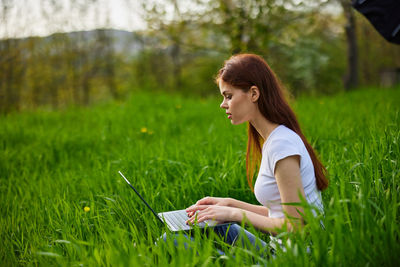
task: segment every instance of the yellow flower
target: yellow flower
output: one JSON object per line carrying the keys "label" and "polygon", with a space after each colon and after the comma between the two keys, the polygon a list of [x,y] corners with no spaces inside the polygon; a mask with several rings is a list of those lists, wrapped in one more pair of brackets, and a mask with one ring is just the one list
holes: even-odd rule
{"label": "yellow flower", "polygon": [[143,133],[146,133],[148,131],[146,127],[142,127],[140,131]]}
{"label": "yellow flower", "polygon": [[90,207],[85,206],[84,209],[85,212],[89,212],[90,211]]}
{"label": "yellow flower", "polygon": [[179,109],[181,108],[181,105],[176,105],[176,108]]}

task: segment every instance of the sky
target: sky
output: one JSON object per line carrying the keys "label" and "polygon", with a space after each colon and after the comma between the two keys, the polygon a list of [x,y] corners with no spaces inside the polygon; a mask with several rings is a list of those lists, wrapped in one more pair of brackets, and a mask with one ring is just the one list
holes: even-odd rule
{"label": "sky", "polygon": [[[19,38],[31,36],[46,36],[56,32],[66,32],[84,30],[89,30],[99,28],[111,28],[131,31],[145,29],[145,24],[140,15],[141,8],[137,1],[127,0],[98,0],[90,4],[91,0],[0,0],[0,38]],[[4,11],[5,3],[10,3],[6,18]],[[52,2],[57,4],[51,4]]]}

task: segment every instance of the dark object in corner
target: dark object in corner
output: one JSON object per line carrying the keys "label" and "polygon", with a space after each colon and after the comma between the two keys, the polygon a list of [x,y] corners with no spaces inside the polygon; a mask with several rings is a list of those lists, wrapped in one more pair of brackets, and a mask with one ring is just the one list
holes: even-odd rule
{"label": "dark object in corner", "polygon": [[354,0],[352,4],[354,8],[366,17],[380,34],[388,41],[393,43],[400,44],[400,0]]}

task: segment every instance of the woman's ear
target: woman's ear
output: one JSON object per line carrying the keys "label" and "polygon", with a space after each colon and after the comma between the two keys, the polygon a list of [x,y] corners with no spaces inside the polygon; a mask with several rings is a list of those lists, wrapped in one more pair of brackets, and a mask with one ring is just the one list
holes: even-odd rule
{"label": "woman's ear", "polygon": [[259,98],[260,94],[260,92],[258,88],[259,87],[253,86],[250,88],[251,98],[252,102],[257,102]]}

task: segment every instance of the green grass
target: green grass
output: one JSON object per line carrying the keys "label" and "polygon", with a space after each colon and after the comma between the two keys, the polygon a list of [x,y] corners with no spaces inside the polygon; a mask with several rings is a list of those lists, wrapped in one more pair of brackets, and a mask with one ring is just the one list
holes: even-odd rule
{"label": "green grass", "polygon": [[[176,248],[171,241],[153,244],[165,229],[160,228],[150,213],[116,172],[122,170],[157,212],[185,208],[204,196],[228,196],[257,204],[253,194],[248,188],[245,176],[246,125],[232,126],[219,106],[220,98],[202,100],[155,94],[137,94],[125,103],[112,103],[89,108],[72,108],[58,112],[40,111],[0,116],[0,228],[0,262],[2,266],[25,265],[97,266],[140,265],[206,266],[211,265],[237,266],[266,263],[270,266],[397,266],[400,250],[399,234],[400,136],[400,90],[362,90],[330,97],[297,99],[293,104],[306,135],[318,151],[330,174],[330,186],[323,194],[326,215],[324,219],[325,231],[308,214],[309,222],[303,231],[298,233],[279,233],[286,244],[286,251],[278,250],[275,257],[261,258],[255,252],[237,248],[223,247],[226,257],[215,252],[215,236],[207,239],[196,233],[192,249],[186,250],[182,244]],[[267,241],[268,236],[252,231]],[[306,253],[306,247],[311,243],[311,253]],[[89,212],[83,211],[85,206],[91,207]]]}

